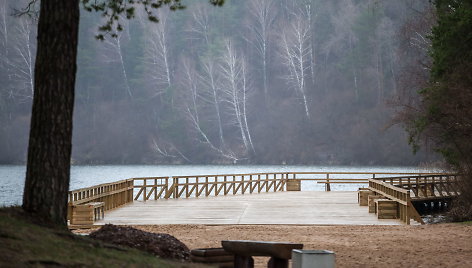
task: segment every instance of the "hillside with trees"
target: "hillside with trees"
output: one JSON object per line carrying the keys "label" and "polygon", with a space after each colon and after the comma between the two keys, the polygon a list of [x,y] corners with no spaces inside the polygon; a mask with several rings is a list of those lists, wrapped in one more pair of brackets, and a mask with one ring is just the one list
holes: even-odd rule
{"label": "hillside with trees", "polygon": [[[78,69],[76,82],[73,142],[73,162],[77,164],[171,163],[332,164],[394,165],[415,165],[435,158],[421,152],[414,156],[407,144],[408,134],[399,126],[391,125],[396,110],[391,104],[403,93],[405,77],[410,74],[408,66],[427,56],[427,51],[421,48],[431,28],[417,29],[405,26],[414,18],[428,13],[432,5],[427,1],[283,0],[226,1],[224,6],[216,10],[203,1],[186,1],[187,9],[169,15],[170,11],[163,8],[158,11],[159,24],[149,22],[142,12],[137,12],[135,20],[122,19],[123,29],[116,37],[106,36],[104,41],[96,41],[97,29],[105,23],[97,13],[82,12],[79,36]],[[1,0],[0,6],[0,163],[25,163],[26,157],[29,123],[33,93],[34,61],[36,50],[36,22],[34,17],[23,16],[19,18],[11,16],[12,2]],[[27,1],[19,1],[14,8],[24,5]]]}

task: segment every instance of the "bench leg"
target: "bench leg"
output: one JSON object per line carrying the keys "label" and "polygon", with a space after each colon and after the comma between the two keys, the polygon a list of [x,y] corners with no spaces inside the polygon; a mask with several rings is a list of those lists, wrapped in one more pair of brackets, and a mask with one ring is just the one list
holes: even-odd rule
{"label": "bench leg", "polygon": [[269,260],[267,268],[288,268],[288,260],[286,259],[281,259],[273,257]]}
{"label": "bench leg", "polygon": [[248,256],[243,256],[235,255],[234,260],[234,268],[254,268],[254,261],[252,257]]}

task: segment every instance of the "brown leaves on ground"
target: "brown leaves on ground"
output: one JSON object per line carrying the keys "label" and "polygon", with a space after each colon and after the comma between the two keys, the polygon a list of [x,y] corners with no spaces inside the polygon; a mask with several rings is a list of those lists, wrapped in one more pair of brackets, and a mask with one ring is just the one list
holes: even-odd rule
{"label": "brown leaves on ground", "polygon": [[113,244],[126,246],[145,251],[165,259],[171,259],[188,262],[190,257],[190,252],[187,246],[171,235],[162,233],[152,233],[140,230],[130,227],[123,227],[107,224],[98,230],[91,233],[89,237]]}

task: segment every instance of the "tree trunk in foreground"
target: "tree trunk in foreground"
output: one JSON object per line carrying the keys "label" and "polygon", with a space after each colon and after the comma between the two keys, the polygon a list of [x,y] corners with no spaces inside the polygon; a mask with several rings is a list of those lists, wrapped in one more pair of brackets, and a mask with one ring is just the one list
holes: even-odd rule
{"label": "tree trunk in foreground", "polygon": [[37,216],[40,220],[65,226],[67,218],[67,199],[70,177],[70,165],[72,141],[72,119],[74,99],[74,90],[76,71],[76,61],[78,38],[79,12],[79,0],[42,0],[40,6],[40,14],[38,28],[38,39],[34,83],[35,90],[34,94],[28,152],[26,179],[23,200],[23,209],[28,212]]}

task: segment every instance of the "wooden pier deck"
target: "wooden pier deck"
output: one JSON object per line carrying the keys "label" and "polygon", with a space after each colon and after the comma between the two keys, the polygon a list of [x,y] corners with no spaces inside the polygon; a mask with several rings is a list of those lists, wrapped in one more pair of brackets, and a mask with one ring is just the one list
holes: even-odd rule
{"label": "wooden pier deck", "polygon": [[[70,228],[81,228],[88,225],[109,223],[126,225],[167,224],[264,224],[331,225],[335,224],[352,225],[396,224],[416,222],[422,223],[422,219],[416,207],[425,210],[448,208],[451,201],[462,192],[460,175],[434,173],[422,174],[319,172],[271,173],[236,174],[135,178],[69,191],[68,216]],[[368,185],[359,189],[360,207],[357,201],[357,192],[330,191],[330,184],[348,184],[350,183]],[[318,191],[303,191],[302,182],[324,184],[326,192]],[[106,215],[104,220],[100,220],[104,211]],[[369,209],[364,207],[369,202]],[[378,177],[384,174],[388,177]],[[391,175],[403,175],[397,177]]]}
{"label": "wooden pier deck", "polygon": [[357,202],[357,192],[338,191],[334,192],[308,191],[303,192],[298,191],[294,192],[276,192],[240,195],[214,196],[184,199],[165,199],[141,201],[136,201],[111,210],[107,211],[105,219],[95,222],[96,226],[108,223],[120,225],[145,225],[168,224],[204,224],[208,225],[239,224],[283,224],[306,225],[399,225],[403,223],[399,220],[377,219],[376,215],[368,212],[366,207],[361,207]]}

